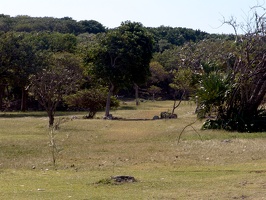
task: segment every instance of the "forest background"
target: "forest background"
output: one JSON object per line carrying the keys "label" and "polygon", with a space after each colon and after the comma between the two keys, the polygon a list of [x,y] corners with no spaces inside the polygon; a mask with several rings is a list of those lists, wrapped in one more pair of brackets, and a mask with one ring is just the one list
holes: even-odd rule
{"label": "forest background", "polygon": [[[1,15],[0,19],[1,41],[1,69],[0,73],[1,79],[0,106],[1,110],[41,110],[40,104],[44,107],[52,120],[55,110],[84,109],[91,110],[94,106],[99,110],[104,107],[104,101],[101,105],[77,106],[81,103],[68,101],[66,96],[77,91],[88,90],[80,96],[88,96],[88,93],[103,94],[108,92],[115,79],[119,86],[112,89],[112,95],[131,98],[135,95],[138,105],[138,93],[142,99],[161,99],[186,100],[193,99],[200,103],[197,110],[199,118],[213,115],[217,116],[219,123],[209,126],[243,131],[250,130],[254,127],[260,127],[259,130],[265,130],[261,126],[265,119],[258,118],[261,114],[265,93],[264,41],[264,23],[263,18],[259,18],[255,9],[252,21],[241,27],[247,34],[238,35],[234,18],[223,22],[234,27],[235,34],[211,34],[197,30],[161,26],[156,28],[145,27],[140,23],[127,21],[122,23],[120,27],[113,29],[108,29],[98,22],[93,20],[76,21],[69,17],[59,18],[43,17],[43,18],[24,16],[11,17],[7,15]],[[109,71],[106,76],[101,77],[106,71],[95,70],[92,66],[106,65],[105,61],[100,61],[105,50],[108,55],[112,51],[121,53],[115,57],[111,56],[111,65],[116,64],[112,59],[120,58],[120,78],[114,70]],[[135,50],[133,59],[128,50],[129,45],[120,45],[127,43],[134,46],[132,41],[139,45]],[[54,74],[52,87],[57,84],[59,88],[46,88],[47,84],[37,85],[37,81],[44,83],[51,82],[51,74]],[[37,94],[34,85],[39,89],[43,88],[49,101],[42,102],[43,94]],[[49,72],[45,81],[43,73],[40,80],[36,78],[37,73]],[[97,95],[93,97],[95,102],[99,103],[104,96]],[[140,55],[137,55],[138,49],[142,50],[145,46],[152,45]],[[126,66],[134,60],[139,60],[131,68]],[[149,38],[146,43],[141,44],[145,38]],[[131,37],[122,37],[130,32]],[[254,120],[260,124],[255,126]],[[252,112],[253,120],[249,119]],[[113,43],[119,40],[123,43]],[[138,64],[140,68],[133,68]],[[70,99],[77,99],[73,95]],[[146,65],[139,64],[145,61]],[[122,35],[116,38],[118,33]],[[238,109],[241,103],[242,108]],[[92,111],[92,116],[96,111]],[[253,48],[257,46],[262,48]]]}

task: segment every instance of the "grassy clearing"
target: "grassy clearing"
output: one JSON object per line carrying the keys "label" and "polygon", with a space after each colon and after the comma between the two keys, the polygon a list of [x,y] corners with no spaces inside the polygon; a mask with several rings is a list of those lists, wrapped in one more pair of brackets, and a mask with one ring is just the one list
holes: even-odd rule
{"label": "grassy clearing", "polygon": [[[221,131],[205,131],[199,130],[203,122],[197,121],[193,126],[201,136],[202,142],[192,128],[188,127],[184,132],[181,138],[181,142],[177,144],[177,139],[182,129],[189,123],[195,121],[194,105],[185,101],[177,111],[178,119],[164,120],[138,120],[142,119],[149,119],[163,111],[171,110],[172,102],[166,101],[164,102],[144,102],[138,107],[134,107],[134,102],[126,102],[118,109],[112,112],[113,116],[130,119],[126,121],[121,120],[105,121],[101,119],[103,113],[98,113],[97,119],[89,120],[82,119],[83,113],[59,113],[60,116],[65,118],[74,115],[78,118],[62,124],[57,134],[56,140],[60,151],[57,161],[57,170],[53,170],[48,144],[49,140],[47,131],[48,120],[42,113],[17,117],[10,117],[0,116],[0,199],[265,199],[266,189],[266,158],[265,133],[246,134],[242,133],[233,133]],[[135,177],[138,181],[133,183],[119,184],[97,183],[115,175],[130,175]]]}

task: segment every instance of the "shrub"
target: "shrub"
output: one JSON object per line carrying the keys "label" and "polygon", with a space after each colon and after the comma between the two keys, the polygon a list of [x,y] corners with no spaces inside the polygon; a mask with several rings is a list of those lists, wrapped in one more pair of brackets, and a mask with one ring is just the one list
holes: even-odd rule
{"label": "shrub", "polygon": [[[97,112],[101,110],[105,107],[106,103],[107,95],[107,90],[104,88],[95,88],[91,89],[88,89],[79,91],[75,94],[67,96],[65,99],[66,102],[70,107],[78,109],[83,109],[88,110],[88,115],[86,115],[86,118],[93,118]],[[115,97],[111,97],[111,107],[117,107],[119,106],[119,102]]]}

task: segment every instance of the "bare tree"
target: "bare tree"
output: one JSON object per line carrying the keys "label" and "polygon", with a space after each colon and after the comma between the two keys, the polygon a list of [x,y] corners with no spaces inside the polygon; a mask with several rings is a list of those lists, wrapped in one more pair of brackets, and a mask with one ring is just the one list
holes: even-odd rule
{"label": "bare tree", "polygon": [[[261,104],[266,93],[266,44],[265,9],[261,6],[255,6],[251,9],[252,15],[247,22],[246,26],[241,26],[245,34],[236,35],[237,40],[235,45],[237,50],[235,54],[235,63],[230,72],[230,81],[232,84],[231,90],[221,114],[221,118],[231,122],[229,124],[230,128],[242,131],[249,131],[252,127],[256,127],[256,130],[262,130],[266,127],[262,125],[265,122],[257,124],[255,123],[262,120],[259,118],[260,112],[259,107]],[[236,23],[231,20],[223,22],[230,25],[236,30]]]}
{"label": "bare tree", "polygon": [[53,127],[54,123],[54,115],[59,102],[62,100],[63,96],[68,94],[73,91],[77,89],[77,85],[81,78],[82,72],[80,66],[80,60],[72,54],[68,53],[60,53],[54,54],[51,58],[50,65],[37,74],[31,77],[31,84],[30,89],[31,91],[39,102],[45,109],[48,115],[49,119],[49,127]]}

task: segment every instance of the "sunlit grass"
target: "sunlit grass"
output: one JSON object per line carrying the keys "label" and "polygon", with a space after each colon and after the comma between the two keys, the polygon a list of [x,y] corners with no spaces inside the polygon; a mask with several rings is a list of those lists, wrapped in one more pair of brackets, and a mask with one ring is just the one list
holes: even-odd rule
{"label": "sunlit grass", "polygon": [[[202,121],[196,121],[192,126],[185,129],[178,144],[177,140],[180,133],[186,125],[196,120],[195,107],[191,102],[184,102],[176,111],[178,119],[151,120],[155,114],[160,116],[160,112],[171,110],[173,101],[142,102],[137,108],[132,100],[121,104],[120,108],[112,112],[113,116],[128,120],[102,120],[103,112],[97,113],[96,119],[89,120],[81,118],[85,113],[58,113],[57,117],[67,119],[65,123],[61,124],[56,136],[56,141],[59,152],[55,171],[52,165],[51,155],[48,143],[48,120],[44,113],[28,113],[17,118],[13,112],[11,117],[0,116],[0,199],[244,199],[261,199],[265,198],[266,182],[266,158],[265,133],[245,133],[227,132],[219,130],[201,130]],[[117,185],[96,183],[115,175],[130,175],[136,178],[138,182]]]}

